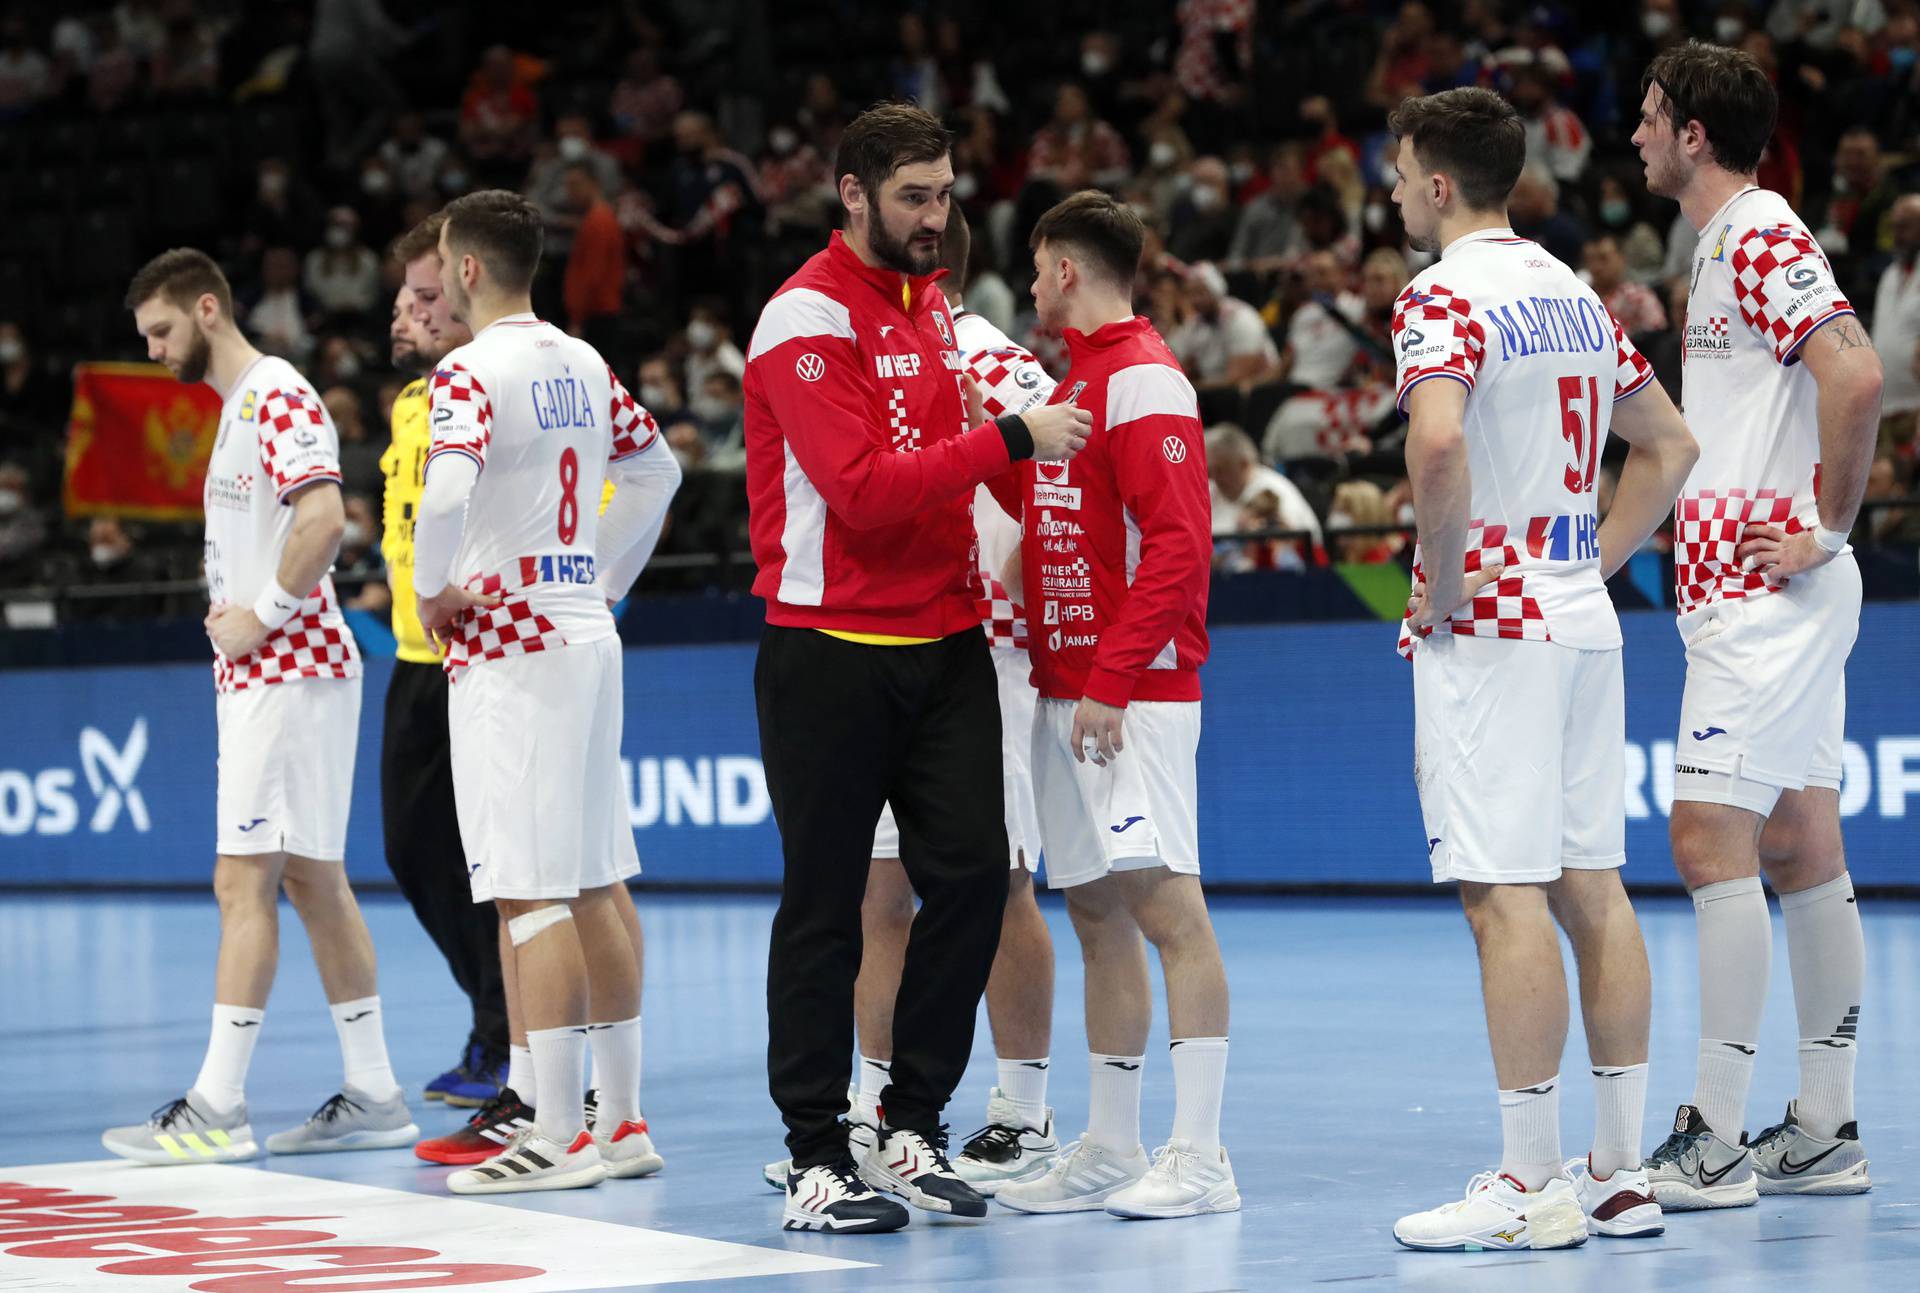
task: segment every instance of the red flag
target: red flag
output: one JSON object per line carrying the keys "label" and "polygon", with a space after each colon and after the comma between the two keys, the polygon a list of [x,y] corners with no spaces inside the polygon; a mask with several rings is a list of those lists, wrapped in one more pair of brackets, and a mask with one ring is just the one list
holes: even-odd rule
{"label": "red flag", "polygon": [[137,363],[85,363],[75,366],[66,463],[65,506],[68,516],[114,515],[141,519],[200,520],[205,473],[218,430],[221,400],[204,382],[182,383],[160,365]]}

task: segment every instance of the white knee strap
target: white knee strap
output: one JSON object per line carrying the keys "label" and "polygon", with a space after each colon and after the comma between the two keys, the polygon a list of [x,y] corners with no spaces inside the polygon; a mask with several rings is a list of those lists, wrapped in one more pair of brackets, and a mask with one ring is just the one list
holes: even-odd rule
{"label": "white knee strap", "polygon": [[572,919],[571,907],[564,903],[556,903],[510,919],[507,924],[511,944],[516,947],[524,945],[546,929],[563,921]]}

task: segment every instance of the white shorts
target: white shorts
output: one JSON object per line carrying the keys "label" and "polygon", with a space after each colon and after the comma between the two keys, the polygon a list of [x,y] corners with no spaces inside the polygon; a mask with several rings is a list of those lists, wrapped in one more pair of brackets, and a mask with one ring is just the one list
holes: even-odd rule
{"label": "white shorts", "polygon": [[[1023,866],[1030,872],[1037,871],[1042,850],[1029,756],[1033,716],[1038,694],[1029,681],[1031,666],[1027,652],[1016,649],[993,649],[991,654],[996,670],[1003,734],[1005,821],[1009,842],[1010,869]],[[899,829],[889,804],[883,807],[876,830],[871,857],[897,859],[900,855]]]}
{"label": "white shorts", "polygon": [[1201,724],[1200,703],[1135,701],[1125,709],[1120,755],[1105,766],[1075,760],[1072,739],[1075,700],[1039,699],[1031,731],[1034,785],[1049,888],[1060,889],[1082,884],[1115,871],[1161,866],[1183,874],[1199,875],[1197,823],[1197,748]]}
{"label": "white shorts", "polygon": [[362,690],[361,678],[346,679],[297,678],[216,696],[218,740],[216,848],[220,855],[243,856],[279,853],[328,862],[344,861]]}
{"label": "white shorts", "polygon": [[609,636],[598,641],[480,662],[467,669],[449,691],[451,761],[458,818],[474,900],[574,898],[584,891],[620,882],[640,871],[619,758],[623,713],[622,661],[619,640]]}
{"label": "white shorts", "polygon": [[1839,789],[1845,716],[1845,664],[1858,634],[1862,595],[1860,571],[1851,553],[1844,553],[1825,566],[1792,578],[1781,591],[1714,603],[1682,616],[1677,623],[1686,648],[1687,670],[1676,749],[1675,799],[1687,801],[1729,804],[1768,816],[1783,790]]}
{"label": "white shorts", "polygon": [[1414,654],[1416,776],[1433,880],[1522,884],[1555,881],[1565,869],[1600,870],[1624,864],[1624,693],[1621,650],[1581,650],[1549,643],[1437,634],[1421,642]]}

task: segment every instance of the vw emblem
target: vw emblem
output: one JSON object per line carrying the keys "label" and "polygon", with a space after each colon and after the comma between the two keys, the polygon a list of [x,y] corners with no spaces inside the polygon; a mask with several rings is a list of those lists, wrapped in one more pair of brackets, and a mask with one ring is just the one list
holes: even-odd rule
{"label": "vw emblem", "polygon": [[1184,442],[1178,436],[1170,435],[1163,440],[1163,453],[1170,463],[1179,464],[1183,462],[1187,455],[1187,448]]}
{"label": "vw emblem", "polygon": [[810,352],[801,356],[796,362],[796,373],[803,381],[816,382],[825,375],[825,362],[819,355]]}

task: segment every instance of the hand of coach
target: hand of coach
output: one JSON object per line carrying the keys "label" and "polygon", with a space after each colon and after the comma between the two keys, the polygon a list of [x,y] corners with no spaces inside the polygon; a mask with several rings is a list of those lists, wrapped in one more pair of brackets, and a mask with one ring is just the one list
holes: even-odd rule
{"label": "hand of coach", "polygon": [[1069,404],[1055,404],[1040,407],[1018,416],[1033,441],[1033,458],[1037,461],[1048,462],[1069,461],[1088,444],[1092,427],[1092,413]]}

